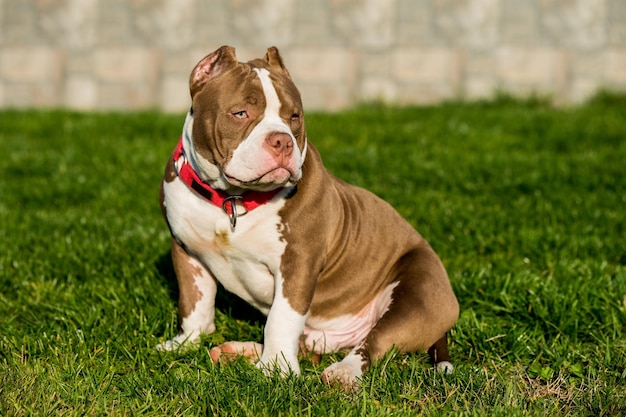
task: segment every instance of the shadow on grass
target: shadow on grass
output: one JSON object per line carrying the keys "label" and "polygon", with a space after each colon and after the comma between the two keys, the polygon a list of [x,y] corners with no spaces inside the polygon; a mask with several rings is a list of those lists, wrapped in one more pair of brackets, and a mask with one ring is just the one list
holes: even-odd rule
{"label": "shadow on grass", "polygon": [[[216,308],[224,313],[230,318],[247,322],[256,326],[264,325],[266,319],[264,315],[237,296],[227,291],[219,284],[216,299]],[[164,282],[168,289],[171,299],[177,303],[179,298],[179,289],[176,276],[171,258],[171,250],[160,256],[156,263],[157,269],[163,278]]]}

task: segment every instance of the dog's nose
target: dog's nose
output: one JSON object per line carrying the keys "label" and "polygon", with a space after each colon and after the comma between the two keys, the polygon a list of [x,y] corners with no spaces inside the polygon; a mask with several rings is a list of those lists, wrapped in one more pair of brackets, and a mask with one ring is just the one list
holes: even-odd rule
{"label": "dog's nose", "polygon": [[265,140],[265,144],[268,149],[277,156],[288,156],[292,154],[293,148],[293,142],[291,137],[286,133],[278,132],[274,132],[266,136]]}

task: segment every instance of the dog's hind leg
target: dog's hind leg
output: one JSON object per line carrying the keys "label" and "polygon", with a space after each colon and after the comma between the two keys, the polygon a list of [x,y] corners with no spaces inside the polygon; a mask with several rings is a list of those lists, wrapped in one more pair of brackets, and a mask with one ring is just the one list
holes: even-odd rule
{"label": "dog's hind leg", "polygon": [[452,373],[454,368],[450,360],[450,354],[449,356],[447,337],[445,334],[443,337],[436,342],[427,350],[431,360],[431,363],[435,366],[438,371],[448,374]]}
{"label": "dog's hind leg", "polygon": [[425,241],[400,259],[394,273],[398,283],[392,294],[392,300],[387,310],[378,321],[362,343],[357,346],[340,362],[332,365],[323,372],[322,379],[330,383],[337,382],[347,388],[354,385],[365,370],[369,368],[371,362],[379,359],[394,347],[401,353],[429,350],[438,369],[451,370],[447,345],[446,333],[457,321],[459,310],[458,303],[452,290],[445,270],[440,260]]}
{"label": "dog's hind leg", "polygon": [[211,348],[210,353],[211,358],[214,364],[225,363],[229,361],[235,360],[240,357],[246,358],[250,363],[255,364],[260,360],[263,350],[263,345],[255,342],[246,342],[230,341]]}

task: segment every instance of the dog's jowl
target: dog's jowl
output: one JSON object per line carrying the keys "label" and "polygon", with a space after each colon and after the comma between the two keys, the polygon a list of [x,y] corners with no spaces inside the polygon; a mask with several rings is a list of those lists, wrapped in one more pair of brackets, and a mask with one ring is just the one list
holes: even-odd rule
{"label": "dog's jowl", "polygon": [[432,248],[391,206],[364,189],[352,186],[332,176],[324,167],[320,155],[307,138],[301,98],[276,48],[269,48],[264,58],[244,63],[237,61],[233,47],[224,46],[201,60],[190,75],[191,106],[180,138],[166,168],[161,190],[162,209],[171,232],[173,262],[179,286],[180,334],[158,347],[169,350],[197,342],[202,334],[214,331],[214,304],[218,283],[267,315],[263,344],[243,341],[225,343],[212,349],[211,355],[217,363],[236,355],[245,355],[266,372],[277,368],[285,372],[299,373],[298,353],[302,350],[317,354],[350,348],[344,359],[322,371],[323,380],[353,388],[372,362],[394,347],[400,352],[427,351],[439,369],[451,371],[446,334],[457,320],[459,308],[444,267]]}

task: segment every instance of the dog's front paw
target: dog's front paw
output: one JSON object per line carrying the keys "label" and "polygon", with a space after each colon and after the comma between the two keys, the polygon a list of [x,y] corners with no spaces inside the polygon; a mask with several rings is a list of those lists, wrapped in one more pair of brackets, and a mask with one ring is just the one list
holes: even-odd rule
{"label": "dog's front paw", "polygon": [[280,352],[277,354],[265,354],[265,352],[258,363],[257,361],[256,367],[262,370],[268,376],[273,374],[277,369],[283,377],[291,374],[298,375],[300,374],[300,367],[296,356],[290,358],[286,356],[284,352]]}
{"label": "dog's front paw", "polygon": [[173,338],[157,345],[156,349],[160,351],[172,351],[196,347],[198,346],[200,339],[200,335],[190,334],[180,334]]}

